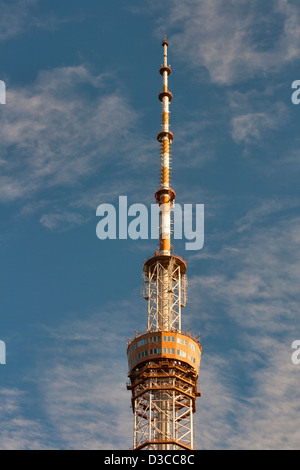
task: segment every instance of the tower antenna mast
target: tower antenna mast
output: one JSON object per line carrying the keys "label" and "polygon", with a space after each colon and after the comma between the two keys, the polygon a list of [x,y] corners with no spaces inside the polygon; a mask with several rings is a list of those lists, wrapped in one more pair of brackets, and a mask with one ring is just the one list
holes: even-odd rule
{"label": "tower antenna mast", "polygon": [[159,70],[163,80],[163,89],[158,95],[162,105],[162,122],[161,129],[157,136],[161,149],[161,173],[160,184],[155,194],[156,201],[159,206],[160,217],[159,238],[159,251],[144,262],[143,269],[144,286],[143,294],[148,304],[148,314],[147,331],[136,335],[133,339],[128,341],[127,351],[130,383],[126,386],[132,393],[131,401],[134,417],[133,450],[194,450],[193,416],[196,410],[196,399],[202,394],[197,388],[202,348],[198,340],[190,332],[186,333],[181,330],[181,308],[185,306],[187,281],[186,274],[187,265],[183,258],[172,253],[171,236],[171,207],[175,200],[175,192],[170,186],[171,164],[171,146],[174,134],[170,131],[169,107],[173,96],[168,87],[168,78],[172,71],[168,61],[168,42],[165,34],[162,44],[164,53],[163,63]]}

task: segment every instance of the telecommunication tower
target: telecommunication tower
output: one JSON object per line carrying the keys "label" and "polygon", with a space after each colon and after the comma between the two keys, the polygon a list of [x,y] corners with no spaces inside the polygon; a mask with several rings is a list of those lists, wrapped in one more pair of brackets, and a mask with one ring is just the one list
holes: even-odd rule
{"label": "telecommunication tower", "polygon": [[181,308],[185,306],[187,281],[186,274],[187,265],[183,258],[173,253],[171,242],[171,209],[175,199],[175,192],[170,185],[170,150],[173,138],[169,125],[169,105],[173,97],[172,93],[168,90],[168,78],[172,71],[167,59],[168,43],[165,35],[162,45],[164,50],[164,61],[159,70],[163,78],[163,90],[159,94],[159,99],[162,103],[162,125],[157,137],[161,147],[161,176],[160,185],[155,194],[156,201],[159,205],[160,213],[159,251],[153,256],[146,260],[143,266],[143,274],[144,284],[143,295],[148,304],[148,318],[147,331],[136,334],[134,338],[128,341],[127,351],[130,383],[126,387],[133,393],[131,398],[134,417],[133,450],[187,450],[194,449],[194,433],[193,416],[196,410],[196,400],[201,394],[197,387],[202,349],[198,339],[181,329]]}

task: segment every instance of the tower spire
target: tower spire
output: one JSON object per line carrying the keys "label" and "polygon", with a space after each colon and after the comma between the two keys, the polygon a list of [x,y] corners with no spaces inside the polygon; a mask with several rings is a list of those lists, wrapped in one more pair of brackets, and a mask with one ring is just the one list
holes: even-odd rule
{"label": "tower spire", "polygon": [[156,200],[159,205],[160,219],[160,237],[159,252],[145,261],[143,266],[144,286],[143,294],[148,303],[148,314],[147,331],[136,335],[128,344],[127,350],[130,384],[126,387],[132,391],[132,407],[134,415],[134,449],[163,450],[194,449],[193,424],[193,414],[196,410],[196,398],[202,394],[197,390],[197,381],[199,373],[201,354],[201,347],[198,340],[189,333],[181,332],[181,309],[186,304],[186,263],[181,257],[171,252],[171,206],[175,198],[175,193],[170,185],[171,161],[170,150],[174,134],[170,131],[169,116],[169,106],[173,96],[168,87],[168,78],[171,73],[171,68],[168,64],[168,42],[165,34],[163,42],[164,58],[159,71],[163,78],[163,89],[158,95],[162,105],[162,120],[161,129],[157,136],[161,149],[161,173],[160,184],[155,194]]}
{"label": "tower spire", "polygon": [[168,59],[167,55],[168,51],[168,43],[165,33],[165,37],[162,43],[164,51],[164,58],[163,63],[160,68],[160,73],[163,78],[163,91],[160,92],[158,96],[162,104],[162,118],[161,131],[158,133],[157,138],[161,145],[161,172],[160,187],[155,196],[161,210],[160,231],[160,254],[165,255],[170,255],[171,251],[171,221],[170,214],[171,204],[175,198],[175,193],[170,186],[171,166],[171,147],[173,139],[173,134],[170,130],[169,118],[170,114],[169,107],[170,103],[173,98],[172,94],[168,88],[168,78],[172,71],[170,65],[168,65]]}

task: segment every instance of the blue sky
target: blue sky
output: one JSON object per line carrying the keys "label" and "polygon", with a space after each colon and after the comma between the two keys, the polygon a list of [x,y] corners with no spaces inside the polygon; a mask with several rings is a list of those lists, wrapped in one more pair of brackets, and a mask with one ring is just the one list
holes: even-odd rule
{"label": "blue sky", "polygon": [[7,85],[7,105],[0,105],[0,300],[0,339],[7,344],[7,364],[0,366],[0,449],[126,449],[132,446],[133,420],[127,383],[126,338],[146,329],[147,306],[141,295],[143,261],[156,250],[156,241],[100,240],[96,237],[96,208],[102,203],[117,204],[119,195],[127,195],[129,204],[140,202],[151,205],[158,182],[160,157],[156,134],[160,128],[161,107],[157,97],[162,85],[158,69],[162,61],[161,40],[165,31],[169,35],[169,59],[173,72],[168,86],[175,96],[170,107],[173,134],[173,181],[178,203],[205,204],[205,246],[200,252],[185,251],[183,242],[176,240],[175,251],[188,261],[189,301],[182,315],[183,329],[202,334],[203,352],[199,384],[203,397],[197,401],[195,438],[197,449],[300,449],[300,367],[291,364],[292,342],[300,338],[299,311],[300,260],[299,145],[300,108],[291,102],[293,80],[300,80],[300,7],[297,1],[187,0],[158,1],[34,0],[1,0],[0,35],[0,77]]}

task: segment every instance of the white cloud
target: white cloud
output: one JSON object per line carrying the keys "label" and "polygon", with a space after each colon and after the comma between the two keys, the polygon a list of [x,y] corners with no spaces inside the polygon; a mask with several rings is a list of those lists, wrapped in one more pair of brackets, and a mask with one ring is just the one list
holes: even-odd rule
{"label": "white cloud", "polygon": [[264,143],[268,134],[273,131],[277,131],[287,124],[289,116],[289,112],[287,106],[281,102],[272,102],[270,99],[270,89],[263,92],[258,92],[253,90],[243,94],[237,91],[229,93],[229,104],[232,111],[231,125],[232,129],[231,133],[232,137],[236,143],[252,144],[253,143]]}
{"label": "white cloud", "polygon": [[[120,159],[120,153],[130,146],[130,133],[138,117],[118,92],[105,92],[106,75],[94,76],[83,66],[62,68],[40,73],[36,82],[32,85],[25,88],[10,88],[7,98],[7,104],[1,117],[0,136],[2,147],[1,153],[0,200],[6,201],[29,197],[40,190],[57,186],[71,185],[88,176],[101,167]],[[97,93],[97,97],[92,99],[88,96],[90,92]]]}
{"label": "white cloud", "polygon": [[50,448],[49,442],[46,437],[43,426],[40,422],[33,419],[29,419],[24,416],[24,404],[26,401],[26,394],[20,390],[1,387],[0,390],[0,414],[1,418],[0,439],[0,450],[37,450]]}
{"label": "white cloud", "polygon": [[[134,304],[124,301],[103,306],[99,313],[82,315],[64,321],[52,329],[46,327],[39,330],[41,342],[36,345],[36,364],[31,367],[31,371],[27,371],[26,380],[36,385],[33,393],[0,387],[0,416],[2,425],[0,431],[0,450],[27,450],[45,449],[90,450],[129,449],[133,443],[132,438],[133,416],[130,406],[131,394],[126,388],[127,377],[126,334],[134,333],[128,329],[132,323],[123,311],[130,311],[136,326],[136,317],[140,316],[140,309]],[[36,419],[36,408],[42,418]]]}
{"label": "white cloud", "polygon": [[[169,14],[166,21],[169,28],[175,28],[180,31],[171,36],[172,44],[177,50],[185,61],[193,68],[205,67],[208,71],[213,82],[222,85],[228,85],[279,70],[290,61],[299,59],[300,42],[299,7],[285,0],[267,1],[263,3],[257,0],[251,2],[244,0],[183,0],[176,0],[168,3],[166,10]],[[161,21],[160,34],[166,29],[165,18]]]}
{"label": "white cloud", "polygon": [[253,337],[251,346],[255,352],[256,349],[261,356],[262,367],[254,372],[250,373],[253,379],[250,392],[250,399],[248,404],[241,402],[236,411],[239,416],[239,428],[241,432],[237,435],[230,438],[231,447],[242,449],[283,449],[287,450],[292,449],[296,450],[300,448],[300,437],[299,378],[300,369],[294,366],[291,361],[291,345],[287,342],[282,342],[270,337]]}
{"label": "white cloud", "polygon": [[228,378],[225,376],[228,371],[228,360],[217,355],[212,352],[206,353],[204,348],[199,380],[202,397],[197,400],[197,411],[195,415],[195,441],[196,449],[218,449],[225,445],[227,440],[226,436],[231,436],[234,431],[229,418],[234,412],[236,403],[234,397],[232,397]]}
{"label": "white cloud", "polygon": [[84,224],[85,220],[81,214],[73,212],[74,213],[66,212],[59,213],[53,213],[45,214],[41,217],[40,221],[43,226],[51,230],[54,230],[62,228],[64,229]]}
{"label": "white cloud", "polygon": [[265,224],[271,217],[275,215],[277,217],[294,208],[299,208],[299,201],[295,198],[274,198],[268,199],[262,202],[257,201],[253,208],[248,210],[246,214],[238,220],[236,224],[238,232],[243,232],[250,229],[257,228],[263,223]]}
{"label": "white cloud", "polygon": [[[220,237],[220,249],[211,265],[214,270],[190,278],[190,304],[189,324],[201,329],[204,345],[202,363],[204,374],[200,374],[201,388],[206,391],[198,403],[198,412],[195,418],[200,435],[200,448],[269,449],[299,449],[300,436],[299,383],[299,369],[291,363],[291,344],[299,335],[299,292],[300,274],[299,243],[300,219],[288,210],[296,207],[296,200],[275,201],[271,200],[263,203],[256,210],[252,210],[237,222],[238,231],[233,230],[226,238]],[[217,347],[219,353],[205,347],[206,341],[210,346],[213,339],[216,345],[224,340],[230,341],[223,350]],[[243,378],[238,378],[242,371]]]}
{"label": "white cloud", "polygon": [[30,14],[30,9],[37,4],[37,0],[12,0],[8,2],[1,1],[1,6],[0,29],[0,41],[6,40],[11,38],[23,32],[23,30],[31,24],[33,19]]}
{"label": "white cloud", "polygon": [[[291,361],[291,350],[289,342],[281,342],[267,334],[263,335],[242,336],[245,346],[244,352],[225,350],[223,359],[211,352],[203,357],[203,366],[200,376],[202,396],[197,403],[197,413],[195,417],[197,443],[200,449],[277,450],[299,449],[300,431],[299,386],[299,378],[300,368],[293,365]],[[238,385],[238,373],[241,369],[244,373],[248,385],[241,391]]]}
{"label": "white cloud", "polygon": [[233,130],[232,133],[233,139],[238,143],[242,142],[249,143],[255,141],[260,141],[264,137],[266,129],[275,129],[279,125],[278,120],[274,118],[271,114],[269,115],[266,113],[250,113],[242,115],[233,118],[232,121]]}
{"label": "white cloud", "polygon": [[58,16],[48,11],[45,15],[40,7],[41,0],[2,0],[1,5],[0,30],[0,41],[6,41],[31,31],[36,28],[46,30],[54,30],[64,23],[74,20],[77,22],[82,21],[83,15],[82,10],[80,15]]}
{"label": "white cloud", "polygon": [[45,346],[40,352],[40,357],[36,372],[38,377],[37,385],[40,393],[40,402],[47,417],[59,437],[59,447],[66,449],[81,449],[85,450],[108,449],[129,449],[132,445],[132,436],[133,416],[130,406],[131,394],[126,389],[127,374],[126,341],[126,333],[128,329],[128,319],[124,315],[124,310],[134,312],[136,307],[121,302],[105,306],[98,314],[87,315],[85,319],[75,319],[64,322],[54,330],[47,329],[45,339]]}
{"label": "white cloud", "polygon": [[[239,241],[235,241],[233,247],[239,250],[225,250],[224,240],[221,241],[223,247],[220,252],[225,269],[217,269],[218,273],[204,275],[192,278],[190,282],[193,298],[201,300],[204,309],[209,307],[209,302],[217,307],[219,303],[228,316],[233,318],[239,325],[248,328],[258,328],[265,331],[287,333],[297,317],[298,308],[297,301],[299,294],[298,286],[300,281],[299,239],[296,235],[300,229],[300,222],[298,218],[281,217],[279,221],[271,225],[267,215],[266,206],[260,212],[259,224],[255,225],[252,219],[253,215],[241,219],[241,228]],[[269,214],[274,214],[275,209],[271,204]],[[233,231],[229,239],[234,237]],[[265,223],[261,220],[265,217]],[[216,268],[220,264],[216,262]],[[229,243],[227,238],[225,243]]]}

